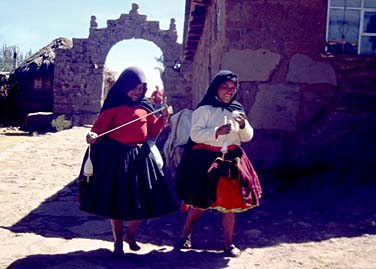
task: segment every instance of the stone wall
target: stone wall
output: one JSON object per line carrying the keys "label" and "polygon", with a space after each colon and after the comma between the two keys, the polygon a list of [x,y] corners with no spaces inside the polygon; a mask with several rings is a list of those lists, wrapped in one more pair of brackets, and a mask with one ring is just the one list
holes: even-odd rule
{"label": "stone wall", "polygon": [[[230,69],[237,73],[241,81],[239,97],[248,112],[248,118],[255,129],[255,136],[252,142],[244,146],[258,169],[274,167],[300,167],[314,173],[321,173],[320,169],[331,169],[349,174],[353,171],[370,171],[371,165],[365,165],[375,159],[367,146],[376,133],[375,119],[376,99],[374,90],[376,63],[375,57],[354,56],[344,57],[324,54],[327,7],[327,1],[316,0],[310,1],[269,1],[259,0],[251,1],[217,0],[208,8],[203,34],[192,64],[192,88],[194,89],[193,104],[197,104],[218,69]],[[368,161],[356,161],[352,151],[360,156]],[[358,148],[351,148],[351,144],[356,144]],[[221,22],[220,27],[213,22]],[[358,163],[355,168],[351,163]],[[362,172],[365,177],[368,172]],[[359,141],[358,134],[362,137]]]}
{"label": "stone wall", "polygon": [[180,57],[181,51],[181,44],[176,43],[177,37],[175,20],[171,19],[170,29],[166,30],[160,30],[158,21],[148,21],[146,16],[138,14],[138,4],[133,4],[129,14],[121,14],[117,20],[107,20],[107,28],[98,28],[95,16],[91,17],[89,33],[89,38],[73,38],[73,49],[57,49],[56,54],[54,80],[54,113],[58,115],[64,114],[66,118],[72,120],[74,125],[92,124],[97,116],[104,98],[103,89],[104,66],[106,58],[111,48],[117,43],[123,40],[134,39],[142,39],[153,42],[160,48],[163,54],[163,62],[165,69],[162,75],[163,84],[169,104],[173,105],[176,111],[191,105],[189,78],[183,71],[177,72],[171,68]]}
{"label": "stone wall", "polygon": [[[226,39],[225,22],[226,17],[225,15],[226,11],[222,5],[220,0],[213,4],[212,8],[208,9],[202,36],[192,64],[192,102],[194,106],[200,101],[207,89],[211,81],[214,76],[222,66],[221,61],[222,56],[228,47],[228,40]],[[219,12],[220,16],[216,16]]]}

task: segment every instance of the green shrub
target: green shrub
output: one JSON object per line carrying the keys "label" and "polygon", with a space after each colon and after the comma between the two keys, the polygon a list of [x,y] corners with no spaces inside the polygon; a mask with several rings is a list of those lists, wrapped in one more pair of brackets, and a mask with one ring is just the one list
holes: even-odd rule
{"label": "green shrub", "polygon": [[71,128],[72,126],[72,122],[70,120],[66,120],[65,117],[65,115],[60,115],[55,119],[51,121],[51,125],[58,131],[60,131]]}

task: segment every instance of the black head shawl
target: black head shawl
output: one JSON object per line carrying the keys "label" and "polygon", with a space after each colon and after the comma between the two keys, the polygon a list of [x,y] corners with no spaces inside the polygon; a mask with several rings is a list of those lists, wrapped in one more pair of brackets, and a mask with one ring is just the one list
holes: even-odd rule
{"label": "black head shawl", "polygon": [[217,96],[217,91],[220,85],[221,84],[226,81],[232,81],[236,83],[236,88],[238,92],[239,88],[239,84],[237,75],[231,71],[227,70],[220,70],[216,75],[212,81],[206,93],[203,98],[197,106],[196,108],[206,105],[210,105],[216,107],[221,107],[230,111],[230,112],[235,111],[240,111],[244,112],[244,108],[240,103],[236,101],[236,93],[230,103],[225,103],[220,101]]}
{"label": "black head shawl", "polygon": [[[125,69],[114,84],[110,89],[102,107],[101,112],[108,109],[117,107],[125,105],[129,106],[133,106],[138,105],[144,108],[149,112],[153,112],[153,108],[151,103],[145,96],[147,90],[146,83],[146,78],[144,73],[142,69],[138,67],[133,66]],[[141,83],[145,84],[143,95],[135,102],[126,94],[131,90]]]}

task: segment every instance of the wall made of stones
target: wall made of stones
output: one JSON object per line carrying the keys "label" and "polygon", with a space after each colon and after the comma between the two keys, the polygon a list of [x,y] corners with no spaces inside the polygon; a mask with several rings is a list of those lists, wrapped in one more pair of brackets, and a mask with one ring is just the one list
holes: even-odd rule
{"label": "wall made of stones", "polygon": [[133,3],[132,10],[127,14],[121,14],[119,18],[115,20],[108,20],[106,28],[98,28],[93,15],[90,23],[89,38],[73,39],[73,48],[65,50],[58,50],[56,56],[55,67],[54,98],[54,112],[59,115],[63,114],[75,124],[73,125],[92,124],[96,118],[100,110],[104,97],[103,88],[104,68],[106,59],[109,52],[114,45],[120,41],[134,38],[138,39],[142,39],[153,42],[162,50],[165,69],[162,75],[162,79],[165,91],[169,104],[174,106],[176,110],[191,106],[190,89],[188,76],[182,72],[176,72],[172,68],[176,61],[179,60],[181,52],[181,44],[176,43],[177,37],[175,20],[171,19],[170,29],[166,30],[159,29],[159,22],[155,21],[147,21],[147,17],[137,13],[138,5]]}
{"label": "wall made of stones", "polygon": [[222,5],[219,3],[213,3],[213,7],[208,9],[207,18],[204,27],[202,36],[192,64],[192,102],[193,106],[196,106],[203,96],[207,89],[212,79],[218,71],[222,68],[221,61],[222,56],[226,48],[227,41],[226,38],[226,17],[225,15],[226,11]]}
{"label": "wall made of stones", "polygon": [[[316,175],[326,169],[347,173],[351,171],[368,170],[370,166],[364,167],[360,161],[355,161],[349,145],[357,141],[356,134],[361,134],[362,140],[370,142],[370,134],[375,134],[374,112],[376,106],[374,89],[375,81],[375,60],[357,55],[353,60],[344,60],[324,54],[325,40],[327,2],[319,0],[309,1],[288,0],[284,1],[253,1],[217,0],[210,7],[202,39],[194,60],[193,73],[198,85],[205,85],[205,80],[210,81],[215,73],[220,68],[230,69],[238,73],[241,82],[239,97],[248,112],[248,118],[255,129],[255,138],[244,146],[258,169],[274,167],[297,167],[311,171],[318,164]],[[209,24],[216,17],[214,5],[222,1],[225,18],[225,38],[220,42],[222,49],[215,51],[220,54],[220,61],[203,59],[211,47],[211,52],[215,50],[215,34]],[[357,142],[359,155],[371,155],[364,142]],[[348,167],[348,163],[354,162],[359,165]],[[356,129],[357,123],[361,129]],[[210,74],[204,70],[211,70]]]}

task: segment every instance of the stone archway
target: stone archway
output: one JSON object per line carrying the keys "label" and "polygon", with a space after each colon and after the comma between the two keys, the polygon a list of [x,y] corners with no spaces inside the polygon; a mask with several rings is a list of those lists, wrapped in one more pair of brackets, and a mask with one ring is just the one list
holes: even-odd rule
{"label": "stone archway", "polygon": [[91,124],[97,116],[101,106],[102,91],[103,85],[103,75],[105,60],[111,48],[117,43],[124,40],[133,39],[142,39],[153,42],[160,48],[163,54],[163,62],[165,69],[162,75],[162,79],[169,104],[174,106],[175,111],[192,106],[191,101],[189,82],[185,79],[190,76],[184,75],[184,72],[176,72],[172,68],[177,60],[181,59],[181,44],[177,43],[177,34],[174,19],[171,19],[169,30],[160,30],[158,21],[147,21],[147,16],[138,14],[138,4],[133,4],[129,14],[121,14],[118,20],[107,20],[107,28],[97,28],[97,24],[95,20],[95,16],[91,16],[89,37],[81,39],[73,38],[73,47],[70,49],[58,49],[56,52],[54,78],[54,113],[57,115],[63,115],[72,121],[73,125]]}

